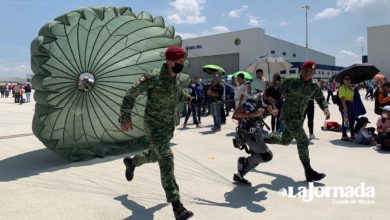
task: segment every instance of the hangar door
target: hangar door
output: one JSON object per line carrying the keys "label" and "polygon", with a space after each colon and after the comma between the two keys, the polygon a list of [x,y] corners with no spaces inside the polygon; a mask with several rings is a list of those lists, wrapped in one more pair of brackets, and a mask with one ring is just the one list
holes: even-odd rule
{"label": "hangar door", "polygon": [[239,70],[239,53],[232,53],[234,54],[215,55],[211,56],[193,57],[189,58],[191,65],[188,72],[192,79],[195,75],[199,75],[204,81],[213,77],[203,72],[202,69],[203,66],[209,64],[214,64],[220,66],[225,69],[227,75],[231,74]]}

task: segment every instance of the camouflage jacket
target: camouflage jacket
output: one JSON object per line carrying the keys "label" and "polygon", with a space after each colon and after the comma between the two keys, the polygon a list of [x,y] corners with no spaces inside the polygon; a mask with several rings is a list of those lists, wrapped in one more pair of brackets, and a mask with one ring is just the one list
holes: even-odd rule
{"label": "camouflage jacket", "polygon": [[281,87],[281,91],[285,98],[285,101],[282,108],[281,113],[280,120],[287,120],[298,119],[303,120],[305,111],[307,107],[309,99],[314,98],[320,107],[324,111],[328,111],[328,106],[324,96],[319,86],[311,80],[305,82],[301,77],[297,78],[289,78],[284,81]]}
{"label": "camouflage jacket", "polygon": [[160,70],[151,71],[140,78],[140,80],[129,89],[125,95],[120,110],[120,122],[132,122],[131,113],[137,97],[141,94],[146,93],[147,99],[145,110],[145,119],[155,120],[160,122],[173,123],[175,122],[176,112],[179,102],[184,101],[189,101],[190,97],[186,89],[181,86],[179,79],[180,73],[175,78],[171,78],[168,74],[167,67],[165,63]]}

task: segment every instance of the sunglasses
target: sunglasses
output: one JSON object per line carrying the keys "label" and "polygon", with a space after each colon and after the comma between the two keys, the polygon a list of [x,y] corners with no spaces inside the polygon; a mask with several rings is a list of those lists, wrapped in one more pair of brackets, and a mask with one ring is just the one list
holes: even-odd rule
{"label": "sunglasses", "polygon": [[345,78],[343,79],[345,80],[351,80],[351,78],[347,77]]}

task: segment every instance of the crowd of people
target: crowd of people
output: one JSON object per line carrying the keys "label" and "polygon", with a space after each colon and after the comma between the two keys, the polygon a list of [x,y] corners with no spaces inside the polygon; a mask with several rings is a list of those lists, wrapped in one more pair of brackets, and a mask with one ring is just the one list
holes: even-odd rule
{"label": "crowd of people", "polygon": [[8,98],[11,96],[13,99],[14,97],[14,102],[17,103],[23,104],[24,103],[30,102],[32,88],[30,84],[28,83],[24,84],[20,83],[13,83],[15,84],[9,83],[4,84],[6,85],[0,85],[1,98]]}
{"label": "crowd of people", "polygon": [[[326,101],[328,104],[332,103],[337,105],[341,115],[340,120],[332,123],[340,125],[341,137],[341,141],[353,141],[359,144],[364,144],[376,146],[378,150],[388,149],[383,141],[384,132],[380,129],[379,118],[376,128],[371,127],[365,128],[370,122],[365,116],[366,110],[361,99],[360,92],[365,89],[365,99],[375,101],[375,113],[379,115],[381,121],[386,113],[382,114],[383,108],[387,106],[390,110],[390,96],[387,95],[390,90],[390,83],[388,83],[386,78],[364,82],[355,85],[351,84],[351,75],[345,75],[340,83],[330,80],[326,82],[317,80],[316,82],[323,92],[327,92]],[[221,125],[225,124],[227,115],[239,108],[247,98],[252,97],[257,94],[262,94],[267,88],[272,87],[278,91],[282,91],[282,84],[285,80],[281,78],[280,73],[273,74],[272,81],[268,82],[263,79],[263,69],[258,69],[254,75],[254,79],[247,81],[242,73],[228,80],[221,75],[215,75],[209,84],[203,82],[199,75],[194,78],[189,89],[191,96],[196,97],[187,103],[181,116],[185,117],[183,128],[188,128],[188,120],[191,114],[196,128],[202,128],[201,116],[212,115],[214,124],[211,130],[215,132],[221,131]],[[285,125],[280,121],[280,113],[286,98],[283,96],[274,102],[273,108],[277,109],[279,113],[271,116],[271,123],[270,130],[271,134],[276,134],[281,135],[285,129]],[[314,133],[315,100],[311,96],[305,109],[303,119],[306,119],[309,132],[308,135],[309,140],[317,139]],[[361,129],[365,129],[368,131],[362,133]],[[366,125],[362,124],[366,120]]]}

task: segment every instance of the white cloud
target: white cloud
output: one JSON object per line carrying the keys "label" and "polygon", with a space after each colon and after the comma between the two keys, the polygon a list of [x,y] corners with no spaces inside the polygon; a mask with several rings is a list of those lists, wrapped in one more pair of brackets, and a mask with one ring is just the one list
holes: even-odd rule
{"label": "white cloud", "polygon": [[31,74],[32,72],[32,71],[29,64],[23,63],[25,64],[20,64],[20,61],[19,64],[11,63],[6,63],[0,64],[0,76],[5,77],[18,77],[25,78],[26,76],[26,74]]}
{"label": "white cloud", "polygon": [[216,26],[214,27],[210,30],[209,30],[202,32],[203,37],[204,36],[218,34],[228,32],[230,31],[229,28],[228,28],[225,26]]}
{"label": "white cloud", "polygon": [[348,66],[357,63],[361,63],[361,57],[355,53],[354,52],[343,49],[344,50],[340,50],[336,56],[337,64],[337,65],[344,66]]}
{"label": "white cloud", "polygon": [[169,15],[167,16],[168,20],[169,21],[175,24],[179,24],[182,23],[182,20],[180,16],[176,14],[172,14],[174,15]]}
{"label": "white cloud", "polygon": [[346,11],[353,11],[361,9],[369,6],[381,1],[381,0],[377,1],[379,0],[337,0],[337,6],[341,8]]}
{"label": "white cloud", "polygon": [[316,20],[329,19],[337,16],[340,15],[341,11],[341,9],[331,8],[327,8],[322,11],[316,14],[314,19]]}
{"label": "white cloud", "polygon": [[280,21],[278,25],[284,27],[284,26],[288,26],[289,24],[289,22],[283,21],[281,23]]}
{"label": "white cloud", "polygon": [[362,45],[366,44],[366,40],[364,36],[358,36],[355,40],[355,42],[361,45]]}
{"label": "white cloud", "polygon": [[186,39],[198,37],[198,35],[194,33],[177,33],[175,34],[181,36],[182,39]]}
{"label": "white cloud", "polygon": [[234,18],[239,18],[243,12],[247,10],[248,8],[248,6],[247,5],[243,5],[241,8],[232,10],[228,13],[228,16]]}
{"label": "white cloud", "polygon": [[167,16],[169,22],[171,22],[174,24],[195,24],[204,23],[206,20],[206,16],[202,15],[203,6],[205,2],[205,0],[175,0],[171,2],[168,3],[174,8],[172,12],[172,14]]}
{"label": "white cloud", "polygon": [[0,65],[0,73],[23,73],[27,74],[28,73],[32,73],[30,66],[31,65],[21,64],[19,65]]}
{"label": "white cloud", "polygon": [[390,1],[388,0],[337,0],[336,6],[346,12],[348,12],[356,14],[360,17],[369,16],[371,20],[372,19],[376,17],[380,18],[385,17],[389,17],[390,13],[389,14],[390,8]]}
{"label": "white cloud", "polygon": [[340,50],[339,53],[339,55],[345,58],[351,59],[355,59],[359,58],[359,56],[353,52],[352,51],[344,50]]}
{"label": "white cloud", "polygon": [[249,20],[248,25],[252,26],[257,27],[264,23],[265,20],[262,20],[257,17],[253,16],[249,16]]}

